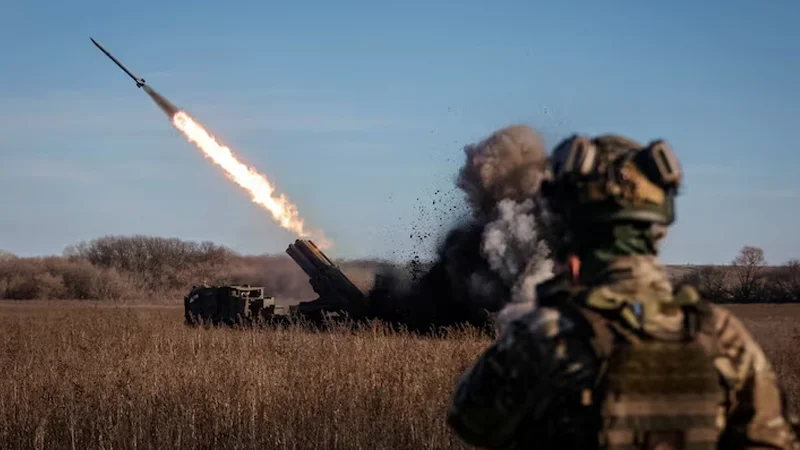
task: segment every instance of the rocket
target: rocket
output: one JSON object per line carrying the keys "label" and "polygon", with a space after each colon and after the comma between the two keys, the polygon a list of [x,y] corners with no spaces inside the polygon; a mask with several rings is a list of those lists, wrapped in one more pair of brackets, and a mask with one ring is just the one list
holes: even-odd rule
{"label": "rocket", "polygon": [[106,50],[96,41],[90,37],[90,40],[107,56],[120,68],[129,76],[135,81],[137,87],[140,88],[145,85],[145,80],[142,78],[138,78],[125,67],[112,55]]}
{"label": "rocket", "polygon": [[142,88],[165,113],[171,118],[181,110],[146,84],[144,78],[138,78],[124,66],[112,55],[96,41],[90,37],[90,40],[107,56],[130,77],[135,81],[137,88]]}

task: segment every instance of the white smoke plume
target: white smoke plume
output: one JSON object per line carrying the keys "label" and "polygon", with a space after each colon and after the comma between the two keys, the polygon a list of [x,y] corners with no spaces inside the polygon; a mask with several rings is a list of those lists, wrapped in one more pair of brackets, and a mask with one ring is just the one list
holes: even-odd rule
{"label": "white smoke plume", "polygon": [[457,184],[465,193],[475,217],[482,217],[488,221],[484,227],[480,251],[491,267],[511,288],[511,302],[533,302],[535,298],[535,285],[550,276],[552,267],[548,258],[549,252],[537,230],[538,225],[536,204],[534,198],[540,187],[546,165],[547,155],[541,135],[526,125],[513,125],[498,130],[482,141],[465,147],[466,162],[459,172]]}
{"label": "white smoke plume", "polygon": [[537,230],[538,219],[533,200],[529,199],[521,203],[506,199],[497,204],[498,218],[487,224],[484,230],[481,252],[488,261],[491,268],[501,276],[510,286],[510,299],[493,318],[496,334],[500,335],[510,322],[536,308],[536,285],[553,276],[553,262],[550,258],[550,251]]}
{"label": "white smoke plume", "polygon": [[537,232],[537,225],[533,199],[528,199],[520,204],[508,199],[500,201],[496,208],[499,217],[485,226],[481,246],[481,251],[492,269],[502,277],[511,287],[511,302],[535,302],[535,286],[552,275],[552,262],[549,258],[549,250]]}

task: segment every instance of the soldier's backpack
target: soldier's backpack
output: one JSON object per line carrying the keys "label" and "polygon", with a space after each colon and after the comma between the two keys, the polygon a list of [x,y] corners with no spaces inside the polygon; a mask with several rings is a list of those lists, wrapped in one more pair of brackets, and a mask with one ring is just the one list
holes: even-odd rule
{"label": "soldier's backpack", "polygon": [[595,387],[589,392],[584,392],[584,402],[591,402],[600,418],[598,443],[600,449],[714,450],[725,424],[725,391],[714,363],[716,347],[713,337],[710,306],[698,297],[694,288],[685,287],[676,294],[675,301],[683,312],[682,332],[657,336],[634,326],[637,320],[625,320],[635,313],[633,305],[611,310],[592,307],[591,302],[579,302],[576,308],[589,323],[594,332],[593,346],[601,363]]}

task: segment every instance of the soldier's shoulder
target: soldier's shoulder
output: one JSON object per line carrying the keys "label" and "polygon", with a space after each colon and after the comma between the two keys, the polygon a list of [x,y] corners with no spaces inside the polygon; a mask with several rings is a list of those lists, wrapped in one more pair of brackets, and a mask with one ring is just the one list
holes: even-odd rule
{"label": "soldier's shoulder", "polygon": [[536,289],[537,295],[536,302],[514,303],[507,304],[498,314],[496,318],[496,324],[498,328],[498,335],[508,331],[514,334],[524,334],[532,337],[551,338],[567,333],[576,328],[576,319],[563,308],[564,302],[569,301],[569,284],[564,282],[564,278],[554,277],[539,284]]}
{"label": "soldier's shoulder", "polygon": [[714,329],[715,334],[720,335],[725,335],[729,334],[737,336],[739,339],[752,340],[751,336],[743,321],[729,308],[722,305],[709,303],[707,307]]}
{"label": "soldier's shoulder", "polygon": [[556,275],[538,284],[535,289],[536,297],[539,304],[545,307],[555,307],[559,302],[572,296],[572,288],[570,280],[564,275]]}
{"label": "soldier's shoulder", "polygon": [[751,340],[752,338],[741,319],[728,307],[718,304],[713,303],[704,298],[702,298],[695,287],[691,285],[681,285],[675,287],[675,299],[678,304],[690,305],[694,305],[701,314],[705,323],[705,330],[709,333],[719,336],[725,336],[729,337],[728,341],[734,338],[737,340]]}
{"label": "soldier's shoulder", "polygon": [[498,335],[527,335],[531,337],[539,336],[543,337],[556,335],[558,330],[566,326],[565,320],[556,308],[535,305],[532,301],[524,303],[511,303],[505,306],[497,315],[495,319],[495,327]]}
{"label": "soldier's shoulder", "polygon": [[[778,381],[778,377],[772,364],[761,346],[747,328],[744,322],[730,308],[720,305],[711,305],[714,328],[718,344],[719,356],[714,362],[726,385],[743,404],[738,408],[756,413],[752,415],[737,416],[734,423],[728,424],[731,430],[743,430],[751,440],[773,445],[769,448],[800,448],[797,436],[800,431],[800,420],[791,408],[786,403],[787,399]],[[746,423],[739,423],[744,419]]]}
{"label": "soldier's shoulder", "polygon": [[729,386],[737,390],[743,389],[747,379],[753,376],[761,376],[765,375],[769,378],[774,376],[773,369],[763,349],[741,319],[730,309],[724,306],[713,304],[709,306],[711,313],[711,322],[717,349],[719,357],[715,363]]}

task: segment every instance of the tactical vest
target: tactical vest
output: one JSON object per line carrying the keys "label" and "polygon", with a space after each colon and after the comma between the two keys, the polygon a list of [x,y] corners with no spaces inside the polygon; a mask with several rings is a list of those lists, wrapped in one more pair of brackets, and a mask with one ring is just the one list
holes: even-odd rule
{"label": "tactical vest", "polygon": [[725,424],[725,391],[714,363],[715,345],[712,338],[713,330],[710,307],[701,301],[681,307],[684,313],[683,334],[672,339],[657,338],[631,326],[622,318],[619,311],[599,310],[585,304],[576,304],[575,309],[587,320],[594,332],[593,346],[602,365],[594,389],[584,392],[583,401],[594,404],[595,414],[599,414],[598,448],[612,450],[635,449],[684,450],[714,450]]}

